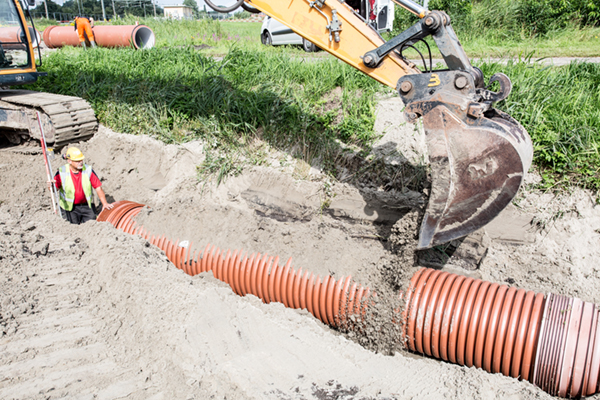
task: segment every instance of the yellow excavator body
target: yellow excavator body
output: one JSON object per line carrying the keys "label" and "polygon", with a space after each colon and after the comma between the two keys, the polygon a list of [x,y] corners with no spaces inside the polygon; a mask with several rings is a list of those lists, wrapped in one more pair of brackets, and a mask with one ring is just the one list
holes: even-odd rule
{"label": "yellow excavator body", "polygon": [[[27,23],[27,18],[19,0],[0,0],[0,145],[17,145],[33,139],[40,139],[41,135],[36,113],[39,112],[46,139],[50,146],[58,147],[90,138],[97,130],[98,124],[93,111],[87,101],[77,97],[21,90],[9,89],[10,87],[36,82],[38,78],[47,75],[37,71],[41,63],[41,54],[37,32],[30,17],[31,27]],[[38,58],[36,63],[34,46],[38,51]]]}

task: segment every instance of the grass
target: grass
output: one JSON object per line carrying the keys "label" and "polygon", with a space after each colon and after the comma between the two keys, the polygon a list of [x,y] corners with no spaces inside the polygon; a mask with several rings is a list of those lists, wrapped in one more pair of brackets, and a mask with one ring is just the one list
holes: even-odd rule
{"label": "grass", "polygon": [[[134,134],[148,134],[167,142],[180,142],[201,138],[214,150],[239,151],[243,159],[254,159],[246,150],[256,138],[310,161],[338,148],[340,141],[348,145],[368,146],[374,138],[373,131],[375,95],[381,89],[378,83],[334,59],[328,59],[320,63],[306,62],[302,59],[292,60],[282,52],[255,52],[238,49],[235,43],[223,59],[208,57],[189,47],[160,47],[147,51],[136,51],[129,49],[97,49],[88,52],[78,48],[64,48],[49,55],[44,61],[43,69],[50,74],[33,85],[33,89],[82,97],[91,102],[100,122],[114,129]],[[330,95],[339,86],[340,91]]]}
{"label": "grass", "polygon": [[550,57],[600,57],[600,28],[594,27],[583,27],[569,26],[569,27],[550,32],[549,35],[530,37],[523,33],[522,37],[502,33],[497,30],[489,30],[477,33],[470,30],[459,32],[459,36],[467,54],[471,57],[496,58],[512,58],[530,56],[537,58]]}
{"label": "grass", "polygon": [[[306,62],[307,54],[296,48],[261,46],[259,36],[260,23],[201,21],[172,21],[150,18],[139,22],[150,26],[157,36],[157,47],[148,51],[134,51],[130,49],[98,49],[91,51],[64,47],[45,58],[43,69],[50,75],[32,85],[33,89],[79,96],[90,101],[100,121],[113,129],[134,134],[148,134],[167,142],[182,142],[199,138],[207,144],[207,160],[200,172],[205,176],[215,173],[219,181],[229,174],[239,173],[239,165],[263,163],[264,148],[261,143],[287,151],[309,163],[316,158],[321,159],[327,171],[335,174],[339,153],[349,146],[360,153],[367,154],[375,138],[373,128],[376,97],[388,89],[323,52],[316,54],[320,62]],[[572,42],[574,54],[564,50],[563,56],[598,55],[600,46],[591,46],[597,40],[598,28],[570,28],[556,31],[554,35],[529,38],[509,35],[502,41],[500,31],[469,36],[469,32],[458,33],[467,37],[463,44],[471,56],[522,57],[508,63],[482,62],[478,65],[488,78],[495,72],[504,72],[513,80],[514,88],[510,98],[498,105],[522,123],[530,133],[535,145],[534,163],[543,174],[545,188],[576,184],[598,191],[600,187],[600,89],[600,65],[585,63],[576,63],[563,67],[550,67],[531,61]],[[135,23],[131,18],[117,21],[124,24]],[[524,52],[537,46],[536,52]]]}
{"label": "grass", "polygon": [[41,32],[50,26],[57,25],[57,21],[50,19],[43,18],[41,19],[34,19],[34,24],[36,29]]}
{"label": "grass", "polygon": [[[566,28],[550,32],[549,35],[529,37],[523,31],[523,35],[514,35],[495,30],[474,31],[470,29],[461,30],[456,32],[467,55],[471,58],[496,59],[527,58],[580,57],[600,57],[600,27],[578,27],[573,25]],[[433,58],[441,59],[441,55],[432,39],[427,39],[432,50]],[[404,52],[411,60],[418,60],[418,66],[422,64],[421,60],[417,53],[409,49]],[[416,45],[423,53],[427,48],[421,44]],[[387,39],[391,38],[391,35],[387,35]]]}
{"label": "grass", "polygon": [[495,63],[483,63],[479,65],[487,77],[496,72],[505,72],[514,83],[512,94],[497,106],[509,113],[527,129],[534,143],[534,163],[541,170],[543,179],[542,185],[547,188],[574,184],[598,191],[600,187],[600,64],[574,62],[569,65],[560,67],[550,67],[527,59],[521,62]]}
{"label": "grass", "polygon": [[[567,10],[575,5],[575,1],[556,2],[531,0],[484,0],[462,1],[431,0],[430,7],[445,6],[453,21],[453,27],[469,57],[486,58],[512,58],[531,54],[534,57],[600,57],[600,20],[596,11],[595,23],[581,24],[585,19],[583,15]],[[395,28],[392,34],[396,35],[416,22],[416,19],[397,6],[395,16]],[[556,15],[551,15],[553,7],[564,7],[565,11]],[[587,2],[589,7],[594,8],[594,1]],[[459,5],[468,3],[468,7],[461,9]]]}

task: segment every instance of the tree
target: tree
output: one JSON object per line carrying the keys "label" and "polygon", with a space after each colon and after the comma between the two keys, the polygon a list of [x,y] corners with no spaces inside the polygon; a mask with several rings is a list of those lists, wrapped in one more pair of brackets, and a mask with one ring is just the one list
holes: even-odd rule
{"label": "tree", "polygon": [[51,0],[44,0],[46,1],[46,5],[49,13],[60,12],[61,12],[61,6],[55,2]]}
{"label": "tree", "polygon": [[[152,0],[114,0],[114,4],[116,12],[119,15],[129,14],[131,15],[143,17],[150,16],[154,16],[154,5]],[[156,10],[157,14],[161,14],[161,8],[156,5]]]}
{"label": "tree", "polygon": [[196,0],[184,0],[183,3],[183,5],[191,7],[193,10],[193,14],[195,19],[199,18],[200,14]]}
{"label": "tree", "polygon": [[[46,4],[51,18],[72,19],[77,15],[83,15],[101,20],[103,15],[101,0],[66,0],[62,6],[56,3],[55,0],[46,0]],[[104,0],[105,9],[107,17],[113,16],[112,5],[114,3],[116,13],[122,16],[126,14],[142,17],[148,16],[149,17],[154,15],[155,4],[153,4],[153,0]],[[34,9],[36,16],[45,16],[44,2],[38,2],[38,6]],[[156,11],[157,15],[162,15],[163,11],[161,7],[156,6]]]}

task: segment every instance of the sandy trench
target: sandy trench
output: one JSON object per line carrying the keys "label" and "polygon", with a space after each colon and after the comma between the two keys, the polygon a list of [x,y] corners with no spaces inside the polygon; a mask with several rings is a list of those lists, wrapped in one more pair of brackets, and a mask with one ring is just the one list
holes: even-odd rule
{"label": "sandy trench", "polygon": [[[287,309],[281,304],[264,304],[254,296],[239,297],[209,274],[190,277],[173,267],[163,253],[142,239],[116,230],[106,223],[91,222],[76,228],[53,216],[45,186],[44,159],[35,147],[0,149],[0,367],[0,398],[5,399],[422,399],[550,398],[546,393],[525,382],[400,351],[388,356],[322,324],[305,311]],[[390,251],[393,231],[397,242],[402,243],[398,227],[407,219],[406,209],[422,201],[418,192],[391,193],[372,188],[329,182],[317,169],[300,166],[285,153],[272,153],[271,165],[250,170],[217,186],[197,182],[196,169],[203,155],[201,142],[167,146],[150,138],[119,134],[102,127],[96,137],[80,146],[102,179],[106,191],[114,200],[128,199],[151,206],[137,218],[148,230],[190,242],[199,250],[209,242],[220,247],[279,255],[283,261],[292,256],[294,266],[321,274],[352,275],[356,281],[375,287],[391,272],[404,281],[418,269],[402,251]],[[583,189],[559,196],[526,188],[511,207],[477,236],[488,250],[478,270],[465,270],[457,256],[444,264],[446,270],[531,290],[576,296],[587,301],[600,302],[600,208]],[[423,145],[417,133],[385,115],[399,107],[397,99],[380,102],[378,128],[385,134],[379,150],[403,137],[397,149],[410,161],[419,156]]]}

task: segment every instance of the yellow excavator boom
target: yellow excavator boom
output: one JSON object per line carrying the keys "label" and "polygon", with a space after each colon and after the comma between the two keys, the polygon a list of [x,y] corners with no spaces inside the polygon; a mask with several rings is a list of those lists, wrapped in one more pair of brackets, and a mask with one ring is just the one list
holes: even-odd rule
{"label": "yellow excavator boom", "polygon": [[[309,2],[305,0],[280,1],[266,0],[252,0],[249,4],[282,23],[304,38],[350,65],[375,79],[381,83],[395,89],[399,78],[407,74],[415,74],[421,71],[400,58],[398,54],[392,54],[384,59],[376,69],[369,68],[362,61],[362,56],[369,51],[386,43],[378,33],[365,22],[348,4],[335,1],[324,2],[323,7],[318,7],[315,2]],[[332,24],[336,24],[336,17],[341,29],[338,33],[339,38],[336,42],[335,32],[330,30]]]}

